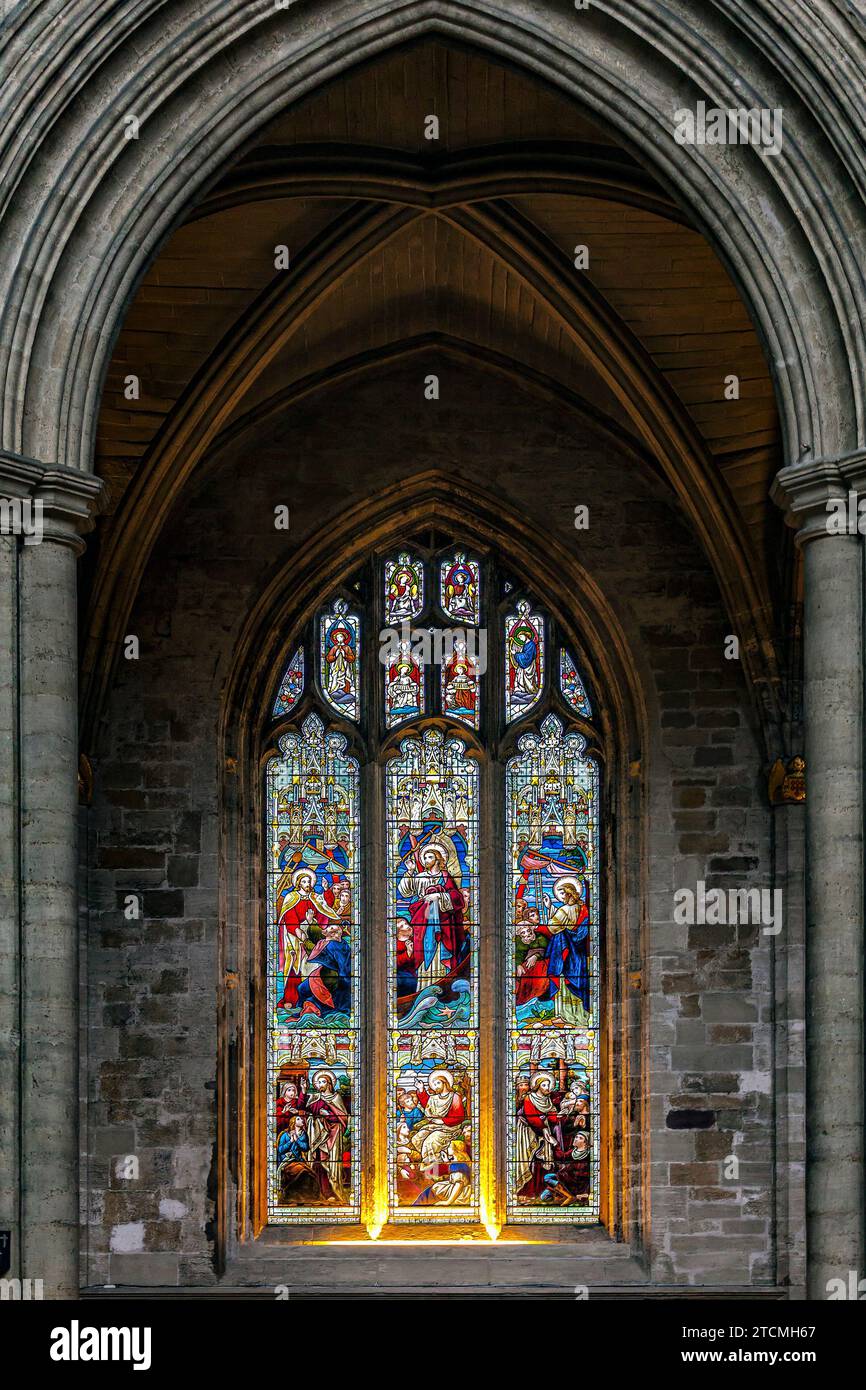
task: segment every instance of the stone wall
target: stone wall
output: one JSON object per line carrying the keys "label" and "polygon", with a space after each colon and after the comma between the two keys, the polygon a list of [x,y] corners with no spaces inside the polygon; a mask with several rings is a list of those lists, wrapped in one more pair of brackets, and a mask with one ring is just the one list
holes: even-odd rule
{"label": "stone wall", "polygon": [[[785,1000],[774,999],[774,939],[753,925],[676,925],[672,897],[677,888],[770,886],[772,822],[765,791],[764,757],[739,664],[722,656],[728,623],[710,567],[666,490],[646,466],[568,410],[444,360],[400,369],[298,406],[203,477],[159,542],[127,630],[141,641],[139,661],[120,661],[95,758],[95,793],[85,835],[86,1102],[82,1138],[87,1231],[83,1246],[83,1284],[205,1284],[214,1282],[214,1213],[219,774],[215,729],[240,630],[252,604],[287,554],[351,505],[405,474],[445,467],[494,492],[576,551],[623,625],[649,713],[652,736],[643,758],[647,812],[648,949],[650,1234],[643,1277],[662,1283],[730,1286],[774,1283],[774,1023],[783,1026]],[[440,373],[441,400],[425,402],[422,377],[432,368]],[[291,506],[291,532],[274,531],[273,507]],[[143,916],[125,920],[126,895],[142,894]],[[590,530],[574,530],[574,507],[590,506]],[[739,1158],[738,1178],[724,1177],[725,1159]],[[138,1177],[121,1176],[129,1156],[138,1162]]]}

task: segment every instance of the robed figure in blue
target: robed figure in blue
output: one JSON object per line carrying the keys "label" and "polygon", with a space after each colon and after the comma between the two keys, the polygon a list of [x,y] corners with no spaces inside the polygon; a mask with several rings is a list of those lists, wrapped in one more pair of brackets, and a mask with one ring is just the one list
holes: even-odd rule
{"label": "robed figure in blue", "polygon": [[559,905],[552,913],[547,928],[550,938],[546,953],[547,971],[553,997],[555,1017],[572,1026],[587,1026],[590,1020],[590,985],[588,963],[589,913],[575,879],[567,877],[554,886],[554,895]]}

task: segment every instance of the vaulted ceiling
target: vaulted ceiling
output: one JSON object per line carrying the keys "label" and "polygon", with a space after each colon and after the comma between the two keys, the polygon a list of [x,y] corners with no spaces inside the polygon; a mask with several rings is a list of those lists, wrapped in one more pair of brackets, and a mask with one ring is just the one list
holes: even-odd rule
{"label": "vaulted ceiling", "polygon": [[[110,553],[112,531],[142,495],[149,473],[189,470],[224,438],[332,377],[434,342],[448,350],[474,353],[544,383],[655,457],[664,447],[691,451],[740,530],[764,603],[773,589],[779,520],[767,503],[770,481],[781,464],[779,426],[770,377],[758,338],[737,289],[701,233],[625,149],[582,115],[578,106],[531,78],[463,50],[428,41],[392,53],[312,96],[271,124],[163,247],[138,289],[109,366],[99,427],[96,466],[107,484],[100,551]],[[126,400],[123,381],[132,373],[141,380],[140,400]],[[290,269],[275,270],[275,246],[289,248]],[[739,377],[740,399],[725,399],[725,377]],[[439,140],[425,139],[425,118],[439,116]],[[589,247],[588,269],[574,268],[578,244]]]}

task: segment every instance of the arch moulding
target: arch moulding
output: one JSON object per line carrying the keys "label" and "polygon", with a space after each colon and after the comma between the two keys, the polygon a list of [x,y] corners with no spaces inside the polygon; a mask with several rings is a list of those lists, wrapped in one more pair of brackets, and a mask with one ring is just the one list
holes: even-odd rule
{"label": "arch moulding", "polygon": [[[788,463],[850,454],[862,440],[866,347],[853,328],[864,316],[864,287],[853,249],[864,242],[866,159],[856,135],[855,103],[839,101],[840,72],[862,70],[864,44],[850,11],[836,0],[805,8],[800,0],[722,0],[698,8],[684,0],[598,0],[584,12],[561,0],[412,0],[302,1],[280,10],[269,0],[221,0],[191,14],[186,0],[128,0],[71,6],[39,0],[14,10],[8,22],[7,57],[15,74],[0,98],[0,176],[7,197],[0,207],[6,267],[0,283],[3,403],[1,445],[14,454],[86,469],[91,467],[96,417],[108,355],[135,286],[164,239],[273,116],[321,84],[405,41],[432,35],[478,48],[580,98],[647,166],[708,237],[740,287],[760,329],[776,382]],[[753,149],[677,145],[673,138],[673,112],[704,97],[724,106],[757,105],[784,109],[787,157],[766,158]],[[124,138],[129,112],[141,122],[139,140]],[[701,88],[684,76],[701,72]]]}

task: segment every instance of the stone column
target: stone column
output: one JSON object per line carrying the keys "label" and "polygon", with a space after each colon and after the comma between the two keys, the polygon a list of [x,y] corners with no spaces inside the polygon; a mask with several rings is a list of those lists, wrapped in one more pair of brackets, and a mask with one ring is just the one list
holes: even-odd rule
{"label": "stone column", "polygon": [[19,964],[17,759],[18,755],[17,648],[17,540],[0,532],[0,1230],[10,1232],[13,1259],[19,1246],[18,1201],[19,1178],[18,1163],[19,1105],[18,1100]]}
{"label": "stone column", "polygon": [[[7,860],[17,884],[8,931],[14,955],[4,974],[0,1002],[2,1034],[10,1041],[3,1080],[13,1082],[14,1157],[1,1176],[15,1185],[3,1202],[13,1216],[12,1277],[43,1281],[44,1297],[77,1297],[79,1221],[78,1158],[77,776],[78,765],[76,559],[83,549],[81,534],[91,527],[90,512],[101,485],[96,477],[3,454],[0,458],[0,527],[9,562],[8,589],[0,621],[13,638],[8,667],[12,678],[0,688],[0,739],[10,734],[11,796],[0,805],[0,893]],[[14,613],[14,623],[7,620],[6,607]]]}
{"label": "stone column", "polygon": [[806,1062],[807,1120],[806,1174],[808,1298],[827,1299],[836,1279],[848,1284],[850,1270],[863,1277],[864,1194],[863,917],[864,904],[863,821],[863,693],[864,673],[863,538],[834,519],[849,502],[848,460],[790,466],[777,476],[775,495],[787,507],[789,522],[799,527],[797,541],[804,553],[804,687],[806,779]]}

